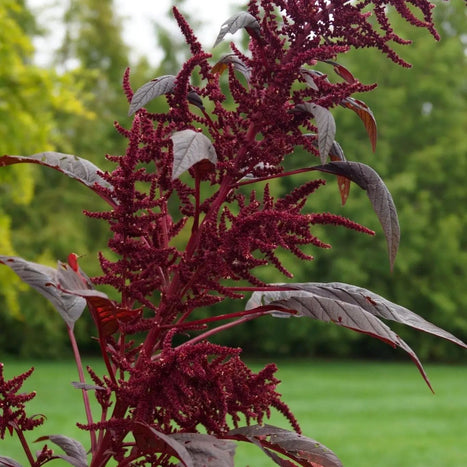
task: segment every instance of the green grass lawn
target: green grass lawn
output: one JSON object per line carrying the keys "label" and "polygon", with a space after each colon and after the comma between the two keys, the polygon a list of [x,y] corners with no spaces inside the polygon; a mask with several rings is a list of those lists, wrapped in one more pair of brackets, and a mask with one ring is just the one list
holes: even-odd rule
{"label": "green grass lawn", "polygon": [[[299,420],[304,434],[321,442],[335,451],[346,467],[467,467],[467,366],[426,365],[427,372],[437,394],[431,394],[413,365],[400,363],[284,361],[279,363],[279,376],[283,381],[279,389]],[[38,395],[30,404],[32,413],[44,413],[47,417],[46,423],[36,431],[27,434],[30,440],[46,434],[65,434],[78,439],[87,447],[87,435],[73,426],[75,420],[85,422],[81,409],[81,394],[68,383],[78,378],[72,362],[35,362],[36,371],[25,389],[36,390]],[[263,467],[274,465],[258,448],[242,443],[237,453],[235,466]],[[10,437],[0,442],[0,454],[16,458],[27,465],[19,447]],[[31,362],[5,361],[8,375],[22,371],[31,366]],[[289,428],[281,416],[275,413],[270,423]]]}

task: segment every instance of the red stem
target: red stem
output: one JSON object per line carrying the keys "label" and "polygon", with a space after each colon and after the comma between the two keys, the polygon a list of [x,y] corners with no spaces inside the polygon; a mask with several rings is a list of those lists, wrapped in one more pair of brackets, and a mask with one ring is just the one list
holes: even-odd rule
{"label": "red stem", "polygon": [[[84,384],[85,380],[83,368],[79,350],[73,331],[71,327],[67,326],[67,329],[73,351],[77,367],[80,382]],[[88,424],[90,425],[93,423],[93,419],[89,399],[88,394],[86,390],[82,389],[83,402],[87,419]],[[91,448],[91,452],[94,452],[96,445],[96,434],[94,430],[90,430]]]}

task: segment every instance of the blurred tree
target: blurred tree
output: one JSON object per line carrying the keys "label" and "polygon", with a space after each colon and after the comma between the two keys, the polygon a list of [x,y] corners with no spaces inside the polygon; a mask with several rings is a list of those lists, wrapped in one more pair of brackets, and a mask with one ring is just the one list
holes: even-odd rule
{"label": "blurred tree", "polygon": [[[378,82],[378,88],[369,94],[358,96],[371,107],[378,123],[379,137],[375,155],[371,151],[371,146],[362,123],[354,113],[340,108],[336,113],[338,133],[336,137],[349,159],[368,163],[380,173],[392,194],[398,209],[402,235],[400,248],[393,274],[389,270],[384,237],[365,194],[356,186],[352,185],[349,203],[337,212],[374,229],[378,235],[373,239],[340,229],[320,229],[322,238],[332,244],[333,248],[320,254],[313,263],[305,265],[297,274],[295,280],[312,281],[343,281],[366,287],[409,308],[442,327],[446,327],[461,338],[467,338],[467,294],[464,281],[467,274],[467,213],[467,191],[464,184],[467,168],[466,58],[467,43],[465,29],[467,11],[463,0],[454,0],[448,3],[439,2],[435,10],[441,41],[434,45],[424,31],[409,30],[395,12],[392,17],[395,28],[415,42],[409,47],[401,47],[400,53],[413,67],[409,70],[401,68],[366,49],[347,54],[341,62],[363,83]],[[303,339],[287,347],[293,352],[307,347],[310,352],[338,354],[348,350],[356,356],[371,355],[383,357],[391,350],[377,342],[343,331],[315,324],[303,330],[304,323],[290,323]],[[449,359],[456,358],[457,350],[426,335],[417,335],[415,349],[422,358]],[[340,203],[335,179],[329,178],[327,187],[313,196],[313,210],[326,210]],[[271,322],[268,326],[269,339],[277,342],[282,333],[283,324]],[[411,343],[410,330],[400,327],[400,335]],[[336,77],[331,68],[321,68],[332,80]],[[359,340],[349,347],[349,339]],[[310,157],[305,154],[297,154],[293,157]],[[322,348],[322,342],[331,347]]]}
{"label": "blurred tree", "polygon": [[[34,49],[30,38],[39,32],[32,15],[25,5],[24,0],[3,0],[0,4],[0,154],[30,154],[54,148],[59,138],[54,130],[57,125],[57,111],[64,115],[74,115],[83,120],[89,119],[90,115],[77,97],[80,85],[68,74],[58,75],[55,71],[43,69],[33,64]],[[3,254],[12,255],[17,253],[29,257],[32,261],[38,258],[38,252],[31,243],[18,245],[17,240],[23,225],[21,214],[33,199],[38,171],[31,167],[12,166],[1,169],[0,178],[0,250]],[[20,326],[20,320],[28,321],[28,315],[24,311],[18,295],[19,290],[24,288],[8,268],[0,268],[0,329],[12,329],[16,326]],[[0,347],[17,348],[19,343],[9,331],[8,336],[0,333]],[[56,333],[52,331],[49,339],[53,340]],[[44,319],[42,325],[47,326]]]}

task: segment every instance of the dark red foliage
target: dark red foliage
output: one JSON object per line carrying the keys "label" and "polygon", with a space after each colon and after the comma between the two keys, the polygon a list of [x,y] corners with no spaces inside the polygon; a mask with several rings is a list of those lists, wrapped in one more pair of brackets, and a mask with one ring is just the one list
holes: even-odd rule
{"label": "dark red foliage", "polygon": [[4,439],[6,430],[11,434],[15,431],[21,432],[31,430],[40,425],[45,421],[43,416],[36,416],[28,417],[25,408],[26,403],[35,397],[36,392],[26,393],[19,393],[24,381],[31,375],[35,368],[33,368],[9,380],[5,380],[3,372],[4,364],[0,362],[0,439]]}
{"label": "dark red foliage", "polygon": [[[98,335],[109,375],[101,377],[90,369],[97,401],[102,408],[102,419],[79,425],[93,434],[92,467],[103,467],[112,457],[123,465],[171,465],[171,452],[155,433],[196,432],[201,429],[221,438],[242,422],[262,424],[275,407],[299,433],[299,425],[277,391],[276,365],[269,365],[255,374],[240,359],[241,349],[223,347],[207,342],[210,335],[262,315],[253,310],[195,320],[193,310],[232,298],[243,298],[242,292],[269,289],[257,276],[257,267],[272,265],[286,277],[294,275],[280,261],[280,249],[301,260],[312,260],[315,248],[330,248],[316,236],[315,225],[338,225],[368,234],[374,232],[339,215],[310,212],[308,199],[325,181],[311,180],[282,195],[276,195],[269,180],[312,170],[308,168],[285,169],[294,165],[294,149],[300,147],[324,160],[334,139],[331,109],[342,104],[357,112],[367,127],[373,148],[376,143],[376,123],[365,103],[351,99],[353,94],[372,90],[376,85],[362,83],[335,60],[351,48],[375,47],[401,66],[409,66],[390,46],[408,43],[393,31],[387,13],[392,7],[412,25],[426,28],[437,38],[431,15],[432,4],[425,0],[250,0],[248,7],[249,48],[245,54],[231,43],[231,58],[214,65],[180,12],[175,7],[172,11],[192,53],[164,95],[170,109],[165,113],[152,113],[139,106],[130,129],[115,123],[116,130],[129,141],[125,155],[107,155],[117,168],[101,175],[106,182],[92,188],[111,204],[111,210],[86,214],[108,222],[112,235],[108,244],[113,258],[99,255],[103,274],[92,282],[112,286],[120,295],[120,301],[103,300],[105,307],[96,309],[96,323],[111,325]],[[0,434],[3,439],[6,429],[29,430],[42,423],[42,418],[27,418],[23,406],[34,394],[16,394],[32,370],[5,382],[0,364]],[[174,133],[185,130],[201,133],[211,142],[218,161],[202,157],[180,176],[173,177]],[[123,78],[123,89],[129,103],[134,96],[128,69]],[[312,68],[321,61],[334,73],[332,78]],[[302,109],[314,109],[326,116],[328,125],[322,128],[316,115]],[[343,202],[349,190],[345,177],[338,179]],[[72,258],[72,269],[79,273],[76,258]],[[196,74],[198,86],[191,85],[191,77]],[[331,159],[346,159],[331,151]],[[228,68],[228,78],[223,82],[222,72]],[[132,333],[138,343],[128,340]]]}

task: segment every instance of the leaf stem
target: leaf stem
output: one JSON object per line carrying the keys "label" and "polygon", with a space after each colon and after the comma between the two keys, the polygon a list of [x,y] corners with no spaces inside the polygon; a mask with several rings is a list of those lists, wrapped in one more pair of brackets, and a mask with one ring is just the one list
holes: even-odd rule
{"label": "leaf stem", "polygon": [[[79,381],[84,384],[85,380],[83,368],[79,350],[78,346],[73,330],[70,326],[67,326],[68,335],[70,340],[79,376]],[[90,405],[89,398],[87,391],[83,387],[82,391],[83,401],[88,424],[91,425],[93,421],[92,413]],[[91,446],[91,451],[94,452],[96,445],[96,434],[94,430],[90,430]]]}

